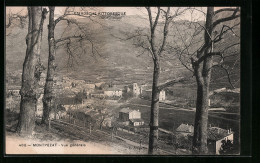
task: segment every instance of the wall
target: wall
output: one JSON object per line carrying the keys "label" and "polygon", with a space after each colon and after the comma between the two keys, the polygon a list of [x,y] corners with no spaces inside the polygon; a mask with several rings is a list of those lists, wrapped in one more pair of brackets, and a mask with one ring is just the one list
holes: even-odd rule
{"label": "wall", "polygon": [[228,140],[226,139],[231,140],[232,143],[233,141],[233,134],[232,134],[230,135],[229,135],[224,138],[220,140],[216,141],[216,154],[220,155],[219,154],[219,151],[221,147],[222,143],[221,141],[224,140]]}
{"label": "wall", "polygon": [[119,119],[122,121],[128,121],[129,119],[129,115],[127,113],[119,112]]}
{"label": "wall", "polygon": [[165,91],[163,90],[161,91],[160,92],[159,97],[159,101],[163,101],[167,99],[166,98]]}
{"label": "wall", "polygon": [[115,96],[120,97],[122,96],[122,91],[104,91],[104,94],[107,96],[111,97]]}
{"label": "wall", "polygon": [[129,113],[129,119],[140,119],[141,117],[141,112],[135,111],[135,110]]}

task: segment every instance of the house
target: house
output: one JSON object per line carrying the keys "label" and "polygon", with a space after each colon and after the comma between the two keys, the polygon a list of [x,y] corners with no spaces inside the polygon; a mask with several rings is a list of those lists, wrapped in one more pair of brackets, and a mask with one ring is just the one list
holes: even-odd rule
{"label": "house", "polygon": [[132,90],[133,91],[133,95],[134,97],[138,97],[139,96],[141,92],[139,91],[141,91],[138,85],[136,84],[138,83],[133,83]]}
{"label": "house", "polygon": [[228,130],[217,127],[210,127],[208,130],[208,147],[209,153],[216,154],[218,155],[221,148],[222,142],[224,140],[230,140],[233,144],[233,134],[234,134],[231,130],[231,129]]}
{"label": "house", "polygon": [[120,121],[125,123],[126,125],[130,124],[134,126],[139,126],[144,124],[144,122],[141,118],[141,112],[138,110],[133,110],[129,108],[122,108],[119,112],[119,119]]}
{"label": "house", "polygon": [[144,121],[141,119],[131,119],[129,120],[130,124],[130,125],[135,126],[139,126],[144,125]]}
{"label": "house", "polygon": [[101,92],[97,93],[92,93],[91,92],[90,97],[95,98],[97,98],[104,99],[105,97],[104,93],[99,93]]}
{"label": "house", "polygon": [[110,88],[106,88],[104,91],[104,95],[108,97],[122,97],[122,90],[117,88],[118,87],[108,87]]}
{"label": "house", "polygon": [[176,133],[183,136],[189,136],[187,135],[193,136],[194,131],[194,127],[193,126],[188,124],[183,124],[183,123],[176,129]]}
{"label": "house", "polygon": [[8,86],[7,90],[7,94],[9,94],[13,96],[20,97],[20,94],[21,86]]}
{"label": "house", "polygon": [[[149,90],[142,90],[142,96],[146,98],[151,98],[152,96],[152,89],[147,89]],[[166,100],[166,94],[164,90],[161,90],[159,96],[159,101],[163,101]]]}
{"label": "house", "polygon": [[138,85],[137,83],[133,83],[132,85],[125,86],[125,88],[124,88],[126,93],[131,93],[133,97],[138,97],[141,93],[141,89]]}
{"label": "house", "polygon": [[104,127],[112,127],[112,121],[113,117],[108,117],[106,118],[105,118],[102,124]]}
{"label": "house", "polygon": [[90,98],[97,98],[104,99],[105,97],[104,91],[100,90],[95,90],[97,91],[92,92],[89,94]]}
{"label": "house", "polygon": [[83,87],[83,88],[89,92],[93,92],[95,88],[95,84],[86,83],[88,84],[84,84]]}
{"label": "house", "polygon": [[61,110],[57,112],[51,111],[50,115],[50,119],[61,119],[65,118],[65,117],[67,114],[67,112],[63,110]]}

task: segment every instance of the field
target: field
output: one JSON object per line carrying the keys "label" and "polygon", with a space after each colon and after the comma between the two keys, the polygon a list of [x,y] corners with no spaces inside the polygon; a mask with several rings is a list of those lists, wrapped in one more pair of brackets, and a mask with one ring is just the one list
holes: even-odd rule
{"label": "field", "polygon": [[[169,106],[164,104],[160,104],[159,119],[159,127],[171,131],[176,129],[181,123],[190,124],[194,125],[195,111],[187,109],[173,107],[169,107]],[[231,128],[234,132],[234,142],[238,143],[239,141],[239,127],[240,121],[239,123],[240,116],[237,114],[231,114],[211,112],[210,110],[209,115],[209,124],[211,124],[211,126],[217,126],[222,128],[227,129]],[[139,99],[130,102],[127,104],[122,105],[121,108],[126,107],[140,111],[142,115],[142,119],[144,120],[146,124],[149,124],[150,118],[150,103],[151,102]],[[139,104],[142,103],[143,101],[143,104]]]}

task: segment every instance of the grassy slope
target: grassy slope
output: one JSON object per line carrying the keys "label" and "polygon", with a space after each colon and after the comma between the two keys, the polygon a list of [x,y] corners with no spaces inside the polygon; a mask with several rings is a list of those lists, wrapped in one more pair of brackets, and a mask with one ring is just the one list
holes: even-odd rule
{"label": "grassy slope", "polygon": [[[68,56],[65,50],[61,48],[57,50],[56,59],[58,67],[57,68],[58,75],[69,76],[78,79],[82,79],[94,82],[104,81],[118,83],[131,83],[136,82],[140,84],[148,83],[152,83],[152,62],[150,57],[146,54],[144,54],[139,57],[136,56],[141,53],[141,49],[134,46],[132,40],[123,41],[117,38],[126,38],[125,32],[135,33],[134,32],[136,28],[147,30],[147,20],[142,18],[137,18],[132,16],[128,16],[120,20],[98,20],[102,25],[94,22],[88,19],[80,19],[78,20],[95,45],[101,56],[97,55],[93,56],[91,51],[91,47],[88,41],[83,42],[87,49],[86,53],[76,60],[79,62],[75,64],[74,69],[67,69],[66,67]],[[192,78],[192,74],[185,69],[174,55],[170,55],[170,60],[167,56],[162,58],[162,70],[160,79],[162,82],[181,76],[185,76],[192,79],[183,85],[177,85],[170,89],[181,93],[175,95],[178,97],[188,90],[192,90],[185,97],[196,98],[196,83],[194,77]],[[6,70],[11,73],[18,70],[21,71],[26,49],[25,39],[27,31],[27,27],[22,29],[16,28],[12,28],[11,35],[6,37]],[[212,75],[211,90],[229,86],[225,72],[219,68],[213,71]],[[60,38],[65,28],[67,31],[62,35],[67,36],[73,32],[78,34],[74,25],[67,27],[66,21],[61,21],[57,26],[55,32],[56,38]],[[47,28],[48,20],[47,18],[44,27],[43,40],[41,54],[43,63],[47,67],[48,46],[47,39]],[[240,77],[239,63],[234,67],[233,82],[237,81]],[[176,31],[176,27],[183,30],[184,22],[181,21],[176,23],[170,30],[170,33]],[[170,35],[168,40],[171,43],[175,38],[178,43],[182,42],[176,37]],[[231,65],[234,60],[230,59],[226,61],[226,65]],[[239,88],[240,82],[237,82],[235,86]],[[229,42],[233,42],[232,38]]]}

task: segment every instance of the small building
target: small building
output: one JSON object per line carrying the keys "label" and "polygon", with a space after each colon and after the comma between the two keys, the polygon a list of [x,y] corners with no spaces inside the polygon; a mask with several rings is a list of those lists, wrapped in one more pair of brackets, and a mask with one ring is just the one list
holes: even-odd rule
{"label": "small building", "polygon": [[141,92],[139,91],[141,91],[138,85],[136,84],[138,83],[133,83],[132,90],[133,91],[133,95],[134,97],[138,97],[139,96]]}
{"label": "small building", "polygon": [[[146,98],[151,98],[152,96],[152,89],[147,89],[149,90],[142,90],[142,96]],[[164,90],[161,90],[159,96],[159,101],[163,101],[166,100],[166,94]]]}
{"label": "small building", "polygon": [[115,87],[110,87],[104,90],[104,95],[108,97],[122,97],[122,90]]}
{"label": "small building", "polygon": [[129,108],[124,108],[120,110],[119,113],[119,119],[120,121],[125,123],[126,125],[129,124],[135,126],[139,126],[144,124],[144,122],[141,118],[141,112],[138,110],[133,110]]}
{"label": "small building", "polygon": [[50,119],[62,119],[66,117],[67,113],[66,111],[62,110],[61,110],[57,112],[51,111],[50,115]]}
{"label": "small building", "polygon": [[183,124],[183,123],[176,129],[176,133],[181,135],[184,136],[189,136],[187,135],[193,136],[194,131],[194,127],[193,126],[188,124]]}
{"label": "small building", "polygon": [[166,100],[166,95],[164,90],[160,91],[159,97],[159,101],[163,101]]}
{"label": "small building", "polygon": [[105,98],[105,94],[100,92],[94,92],[96,93],[92,93],[88,94],[90,95],[90,97],[104,99]]}
{"label": "small building", "polygon": [[208,130],[208,147],[209,153],[215,154],[219,155],[220,153],[219,152],[221,148],[222,142],[222,140],[230,140],[233,144],[233,133],[230,128],[230,130],[223,129],[218,127],[210,127]]}
{"label": "small building", "polygon": [[130,119],[129,121],[130,123],[129,124],[133,126],[139,126],[144,125],[144,121],[141,119]]}
{"label": "small building", "polygon": [[125,92],[127,93],[131,93],[133,97],[139,97],[141,93],[141,89],[138,85],[137,83],[134,83],[130,85],[124,87]]}
{"label": "small building", "polygon": [[20,93],[21,87],[19,86],[8,86],[7,89],[7,94],[9,94],[13,96],[20,97]]}

